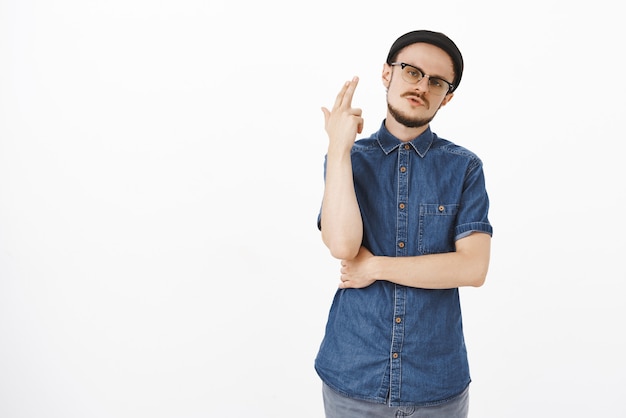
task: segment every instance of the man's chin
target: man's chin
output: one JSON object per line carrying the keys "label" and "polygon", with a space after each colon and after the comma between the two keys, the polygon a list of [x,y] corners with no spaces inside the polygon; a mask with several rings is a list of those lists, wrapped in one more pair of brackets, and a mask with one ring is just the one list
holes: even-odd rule
{"label": "man's chin", "polygon": [[400,111],[389,104],[388,105],[388,109],[391,116],[399,123],[404,126],[408,128],[420,128],[425,126],[429,124],[432,120],[434,116],[427,118],[422,118],[410,117]]}

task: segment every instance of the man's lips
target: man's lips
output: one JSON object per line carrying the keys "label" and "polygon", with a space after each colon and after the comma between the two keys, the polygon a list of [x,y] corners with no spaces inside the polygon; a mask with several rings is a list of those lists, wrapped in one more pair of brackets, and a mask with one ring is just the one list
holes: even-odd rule
{"label": "man's lips", "polygon": [[405,94],[402,96],[410,102],[410,103],[414,105],[427,107],[426,104],[422,98],[414,94]]}

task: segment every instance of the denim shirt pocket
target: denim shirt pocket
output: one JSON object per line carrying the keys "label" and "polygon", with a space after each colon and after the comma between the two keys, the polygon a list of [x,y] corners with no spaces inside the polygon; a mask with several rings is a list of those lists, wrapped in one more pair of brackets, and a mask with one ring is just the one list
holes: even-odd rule
{"label": "denim shirt pocket", "polygon": [[418,249],[421,254],[427,254],[451,252],[455,250],[454,239],[454,234],[457,214],[459,209],[459,204],[431,203],[433,204],[421,203],[419,213],[419,228]]}

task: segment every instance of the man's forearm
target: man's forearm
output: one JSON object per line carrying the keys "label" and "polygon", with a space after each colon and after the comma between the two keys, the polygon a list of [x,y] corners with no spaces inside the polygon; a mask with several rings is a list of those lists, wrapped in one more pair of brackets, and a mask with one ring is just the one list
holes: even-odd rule
{"label": "man's forearm", "polygon": [[348,153],[343,159],[329,157],[327,161],[327,171],[323,201],[322,205],[321,222],[322,239],[334,257],[340,259],[353,259],[357,254],[362,242],[363,229],[361,216],[354,188],[351,166]]}
{"label": "man's forearm", "polygon": [[373,262],[376,278],[390,281],[399,284],[414,287],[433,289],[443,289],[467,286],[479,287],[484,283],[488,269],[490,254],[490,244],[491,238],[488,234],[480,233],[475,233],[458,241],[456,252],[407,257],[375,257]]}
{"label": "man's forearm", "polygon": [[479,287],[485,282],[489,264],[491,235],[484,233],[474,233],[469,236],[456,241],[456,252],[403,257],[375,256],[363,246],[355,259],[344,259],[341,263],[341,288],[360,288],[368,286],[377,280],[383,280],[411,287],[433,289],[446,289],[467,286]]}

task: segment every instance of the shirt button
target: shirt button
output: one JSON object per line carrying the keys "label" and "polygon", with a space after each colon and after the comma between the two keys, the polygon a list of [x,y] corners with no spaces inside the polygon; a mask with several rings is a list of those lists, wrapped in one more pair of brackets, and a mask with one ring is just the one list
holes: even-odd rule
{"label": "shirt button", "polygon": [[399,242],[398,244],[399,248],[404,248],[405,245],[404,242]]}
{"label": "shirt button", "polygon": [[404,209],[405,208],[405,204],[404,203],[400,203],[399,206],[400,209]]}
{"label": "shirt button", "polygon": [[439,211],[442,212],[445,210],[445,207],[442,205],[441,204],[438,208]]}
{"label": "shirt button", "polygon": [[399,317],[398,316],[395,320],[396,323],[401,323],[402,319]]}
{"label": "shirt button", "polygon": [[400,166],[400,172],[404,173],[407,170],[406,167],[402,166],[401,168]]}
{"label": "shirt button", "polygon": [[411,147],[407,144],[405,144],[404,147],[405,150],[409,150],[410,148]]}
{"label": "shirt button", "polygon": [[397,353],[393,353],[392,355],[393,359],[397,359],[399,356],[399,354]]}

